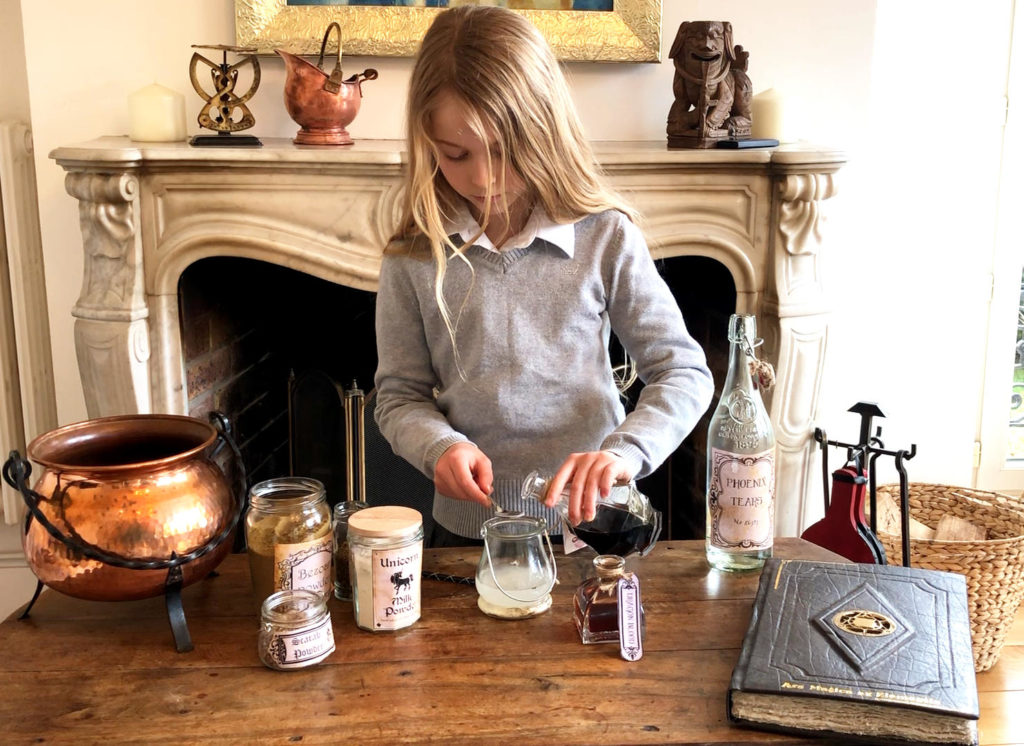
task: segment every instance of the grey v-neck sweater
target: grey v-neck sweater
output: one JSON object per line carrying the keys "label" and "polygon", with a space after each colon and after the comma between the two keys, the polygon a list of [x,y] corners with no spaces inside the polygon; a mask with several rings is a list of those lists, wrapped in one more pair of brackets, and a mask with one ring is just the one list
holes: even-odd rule
{"label": "grey v-neck sweater", "polygon": [[[474,442],[493,462],[495,502],[547,518],[553,534],[561,531],[556,512],[534,503],[523,505],[518,497],[523,479],[531,470],[551,475],[571,453],[608,449],[620,455],[638,478],[651,473],[674,451],[710,405],[714,385],[702,350],[687,331],[677,303],[657,271],[639,229],[618,211],[607,211],[576,222],[573,255],[539,238],[528,247],[497,253],[475,246],[465,252],[473,271],[460,259],[450,260],[444,283],[445,297],[456,320],[457,355],[435,301],[433,259],[388,253],[382,263],[376,313],[376,331],[379,363],[375,378],[377,423],[394,450],[431,479],[437,459],[451,445],[462,440]],[[433,518],[456,535],[478,538],[483,521],[494,515],[488,508],[435,494]],[[636,363],[644,387],[634,410],[627,417],[613,377],[607,344],[612,330]]]}

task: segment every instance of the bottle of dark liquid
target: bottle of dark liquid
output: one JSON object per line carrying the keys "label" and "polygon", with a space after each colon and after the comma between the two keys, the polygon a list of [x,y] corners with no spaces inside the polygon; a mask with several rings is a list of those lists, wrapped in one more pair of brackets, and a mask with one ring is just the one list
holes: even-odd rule
{"label": "bottle of dark liquid", "polygon": [[[652,507],[648,498],[638,491],[634,483],[614,486],[609,499],[598,499],[594,519],[570,527],[577,537],[600,554],[610,554],[624,557],[636,553],[644,557],[655,544],[661,530],[661,513]],[[521,495],[524,500],[544,501],[550,480],[534,472],[529,475],[524,482]],[[562,491],[562,498],[554,507],[567,519],[569,488]]]}
{"label": "bottle of dark liquid", "polygon": [[[620,556],[600,555],[593,560],[597,575],[586,580],[578,586],[574,595],[574,619],[583,644],[608,643],[620,642],[620,611],[618,589],[619,581],[633,575],[625,571],[625,560]],[[638,624],[640,637],[643,637],[645,630],[645,617],[642,604],[639,604]]]}

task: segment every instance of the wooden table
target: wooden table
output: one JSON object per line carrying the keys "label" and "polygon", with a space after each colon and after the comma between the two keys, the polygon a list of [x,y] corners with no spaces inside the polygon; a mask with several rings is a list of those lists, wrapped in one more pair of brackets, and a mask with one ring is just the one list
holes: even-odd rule
{"label": "wooden table", "polygon": [[[46,591],[25,621],[13,615],[0,625],[0,743],[397,743],[401,742],[594,744],[615,743],[815,743],[730,726],[725,719],[725,692],[748,621],[758,574],[732,575],[709,571],[703,559],[703,542],[660,542],[649,557],[628,563],[641,576],[648,627],[643,659],[626,663],[614,645],[582,646],[572,620],[572,591],[589,572],[590,550],[559,558],[560,581],[551,612],[527,621],[499,621],[479,613],[472,586],[424,580],[421,621],[396,633],[368,633],[355,628],[350,604],[332,599],[330,607],[338,649],[323,665],[286,673],[264,668],[255,653],[258,629],[245,555],[232,555],[219,567],[219,575],[191,586],[182,595],[195,650],[176,654],[162,598],[131,602],[86,602]],[[1024,625],[1018,624],[996,667],[978,678],[982,707],[981,731],[983,744],[1024,742]],[[474,574],[479,550],[427,550],[423,569],[466,576]],[[834,555],[798,539],[780,540],[776,556],[833,559]]]}

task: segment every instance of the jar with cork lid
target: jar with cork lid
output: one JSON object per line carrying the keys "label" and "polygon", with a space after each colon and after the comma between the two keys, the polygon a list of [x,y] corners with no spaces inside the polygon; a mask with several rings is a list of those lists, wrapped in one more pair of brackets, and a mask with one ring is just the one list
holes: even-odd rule
{"label": "jar with cork lid", "polygon": [[412,508],[397,506],[379,506],[360,510],[349,517],[348,536],[355,622],[360,629],[377,632],[405,628],[415,623],[420,618],[420,587],[423,545],[423,530],[422,515]]}

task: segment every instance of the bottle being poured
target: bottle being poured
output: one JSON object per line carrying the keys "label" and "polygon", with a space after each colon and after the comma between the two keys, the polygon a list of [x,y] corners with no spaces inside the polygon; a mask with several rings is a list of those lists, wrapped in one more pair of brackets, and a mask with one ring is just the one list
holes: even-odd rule
{"label": "bottle being poured", "polygon": [[[661,523],[661,513],[652,506],[648,498],[639,491],[634,483],[613,486],[609,498],[598,500],[594,519],[570,526],[568,520],[569,487],[564,488],[554,507],[565,520],[565,524],[578,538],[600,554],[616,555],[624,557],[635,553],[642,557],[647,555],[660,535]],[[533,471],[524,481],[521,493],[522,499],[543,502],[547,493],[550,478]]]}

